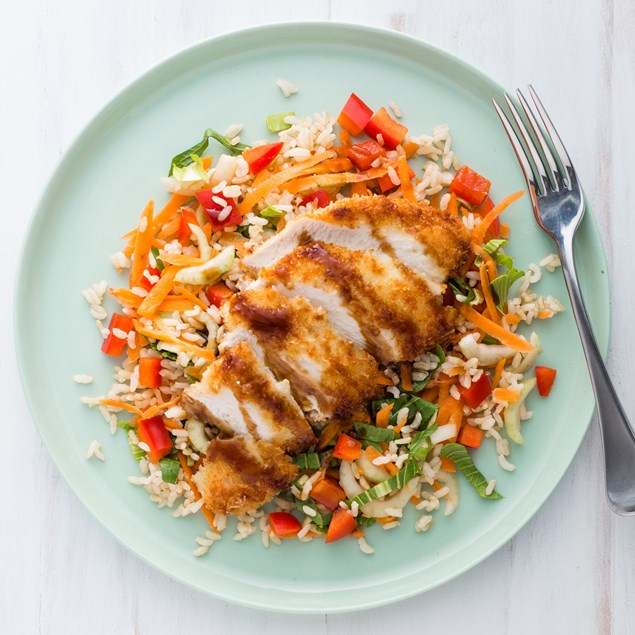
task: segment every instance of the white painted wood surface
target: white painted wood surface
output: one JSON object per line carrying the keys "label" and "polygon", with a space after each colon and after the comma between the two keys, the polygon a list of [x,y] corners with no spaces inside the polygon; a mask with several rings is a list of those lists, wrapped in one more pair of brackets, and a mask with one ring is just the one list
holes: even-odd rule
{"label": "white painted wood surface", "polygon": [[12,337],[11,296],[19,245],[35,200],[55,162],[87,120],[117,90],[160,59],[197,40],[226,31],[262,23],[298,19],[327,19],[366,23],[403,31],[430,40],[477,65],[510,88],[531,81],[538,87],[570,150],[594,207],[608,256],[613,295],[612,336],[609,365],[628,412],[635,418],[635,396],[632,390],[632,317],[635,313],[631,272],[635,233],[632,185],[635,83],[635,7],[630,0],[439,1],[381,0],[246,1],[218,2],[211,0],[63,0],[24,0],[4,4],[0,24],[0,181],[3,239],[0,373],[5,434],[17,451],[4,444],[2,475],[5,483],[0,526],[0,631],[3,635],[89,633],[320,633],[356,635],[384,632],[454,632],[467,627],[471,633],[635,633],[635,520],[611,515],[604,502],[601,444],[595,424],[558,489],[531,522],[507,545],[464,576],[423,596],[389,607],[348,615],[299,617],[270,614],[234,607],[183,587],[131,556],[82,508],[54,468],[33,426],[16,375]]}

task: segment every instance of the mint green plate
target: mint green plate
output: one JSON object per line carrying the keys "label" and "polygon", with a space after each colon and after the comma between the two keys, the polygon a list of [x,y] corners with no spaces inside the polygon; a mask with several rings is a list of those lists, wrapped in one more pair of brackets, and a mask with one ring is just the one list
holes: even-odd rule
{"label": "mint green plate", "polygon": [[[336,115],[352,90],[374,107],[394,101],[402,106],[405,122],[413,133],[425,133],[438,123],[449,122],[460,160],[492,178],[494,199],[525,187],[518,166],[489,101],[503,92],[500,86],[462,61],[415,38],[386,31],[334,23],[303,23],[261,27],[208,40],[171,57],[141,77],[104,107],[67,152],[43,194],[24,246],[16,294],[16,337],[21,377],[34,419],[56,464],[83,503],[111,533],[134,553],[173,578],[225,600],[268,610],[311,613],[357,610],[400,600],[437,586],[475,565],[510,539],[539,508],[565,472],[585,434],[594,406],[588,377],[571,312],[536,326],[545,347],[540,362],[558,368],[558,378],[549,400],[532,397],[529,406],[536,414],[524,427],[526,445],[513,447],[514,474],[501,471],[489,443],[475,454],[476,462],[489,478],[495,477],[505,500],[484,502],[462,481],[460,508],[448,518],[437,513],[432,529],[423,534],[414,533],[414,509],[397,530],[369,529],[367,539],[377,549],[373,556],[362,555],[353,539],[327,546],[318,539],[307,545],[291,540],[264,550],[258,533],[240,544],[227,535],[202,558],[193,558],[194,538],[207,528],[203,518],[174,519],[167,510],[157,510],[143,491],[126,480],[138,470],[121,432],[112,438],[99,414],[79,404],[81,394],[103,394],[110,384],[112,362],[99,352],[101,340],[80,291],[101,278],[118,284],[108,256],[120,248],[118,237],[133,227],[147,198],[167,199],[158,177],[165,174],[172,156],[200,138],[207,126],[222,130],[233,123],[245,123],[244,140],[266,138],[265,114],[293,110],[302,115],[324,110]],[[589,213],[578,235],[579,272],[601,348],[607,348],[609,303],[604,257],[595,225]],[[512,252],[520,266],[538,261],[555,249],[535,223],[526,197],[505,215],[512,228]],[[546,274],[538,289],[567,301],[561,274]],[[103,463],[83,459],[91,439],[101,440],[107,460]],[[280,77],[297,83],[300,92],[286,100],[274,83]],[[96,376],[94,385],[78,386],[71,378],[78,372]]]}

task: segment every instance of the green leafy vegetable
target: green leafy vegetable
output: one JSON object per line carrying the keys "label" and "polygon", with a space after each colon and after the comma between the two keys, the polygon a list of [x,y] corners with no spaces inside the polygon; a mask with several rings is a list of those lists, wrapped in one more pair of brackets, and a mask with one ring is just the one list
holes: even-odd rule
{"label": "green leafy vegetable", "polygon": [[180,182],[193,182],[202,180],[207,181],[207,174],[201,158],[195,154],[191,154],[190,157],[191,161],[183,167],[178,166],[173,164],[172,169],[172,176]]}
{"label": "green leafy vegetable", "polygon": [[450,459],[461,472],[482,498],[495,499],[503,498],[502,495],[494,490],[490,494],[486,494],[488,484],[487,480],[474,464],[465,446],[457,443],[449,443],[444,446],[441,451],[441,456]]}
{"label": "green leafy vegetable", "polygon": [[235,231],[243,236],[247,238],[249,238],[249,230],[250,224],[245,224],[247,225],[241,225],[237,227]]}
{"label": "green leafy vegetable", "polygon": [[424,461],[426,458],[428,453],[432,446],[430,441],[430,437],[434,431],[439,427],[436,423],[425,430],[417,432],[413,437],[411,443],[408,445],[409,455],[418,461]]}
{"label": "green leafy vegetable", "polygon": [[525,272],[517,269],[512,266],[503,274],[491,281],[490,285],[494,290],[497,296],[497,308],[503,313],[510,289],[514,283],[525,275]]}
{"label": "green leafy vegetable", "polygon": [[[331,513],[323,514],[320,513],[314,500],[310,498],[304,501],[295,499],[295,503],[296,509],[310,518],[312,523],[320,530],[325,530],[330,522],[332,515]],[[314,517],[308,514],[303,510],[304,505],[310,508],[315,512]]]}
{"label": "green leafy vegetable", "polygon": [[162,480],[167,483],[171,483],[173,484],[177,482],[179,472],[180,468],[180,462],[177,460],[169,458],[164,458],[159,461],[159,465],[161,470],[162,476]]}
{"label": "green leafy vegetable", "polygon": [[476,297],[474,290],[464,278],[453,278],[448,280],[448,284],[455,296],[461,296],[461,298],[466,298],[459,300],[463,303],[470,304]]}
{"label": "green leafy vegetable", "polygon": [[177,354],[171,351],[168,351],[163,349],[159,349],[156,342],[149,342],[150,348],[156,352],[164,358],[173,361],[177,360]]}
{"label": "green leafy vegetable", "polygon": [[495,238],[487,242],[483,247],[488,254],[492,256],[498,252],[498,250],[508,244],[508,240]]}
{"label": "green leafy vegetable", "polygon": [[173,157],[172,159],[168,176],[172,176],[175,168],[182,169],[195,162],[191,155],[194,155],[200,157],[207,148],[209,143],[209,138],[212,132],[211,129],[207,129],[204,133],[202,140],[196,144]]}
{"label": "green leafy vegetable", "polygon": [[295,461],[298,466],[300,470],[319,469],[320,467],[320,459],[318,454],[314,452],[310,453],[303,453],[299,454],[295,457]]}
{"label": "green leafy vegetable", "polygon": [[279,219],[285,214],[273,206],[268,206],[260,212],[259,216],[268,220],[273,226],[277,226]]}
{"label": "green leafy vegetable", "polygon": [[371,410],[374,416],[383,405],[394,404],[389,421],[389,425],[395,425],[397,420],[397,415],[402,408],[408,408],[408,417],[407,422],[410,423],[415,417],[417,412],[421,413],[422,420],[421,425],[426,425],[437,411],[438,406],[422,399],[414,395],[407,394],[402,395],[398,398],[385,398],[377,400],[371,402]]}
{"label": "green leafy vegetable", "polygon": [[383,497],[396,490],[400,490],[413,478],[419,473],[420,469],[415,460],[408,460],[403,468],[397,474],[352,498],[350,502],[356,502],[361,506],[365,505],[375,500]]}
{"label": "green leafy vegetable", "polygon": [[158,270],[161,272],[164,270],[164,264],[162,260],[160,259],[159,255],[159,251],[157,247],[152,245],[151,250],[151,251],[155,259]]}
{"label": "green leafy vegetable", "polygon": [[361,514],[359,515],[358,515],[356,519],[358,523],[358,525],[366,527],[369,527],[373,525],[377,522],[377,519],[373,517],[368,517]]}
{"label": "green leafy vegetable", "polygon": [[393,431],[387,428],[379,428],[374,425],[372,425],[360,422],[354,422],[354,427],[358,437],[360,439],[377,443],[388,442],[399,438],[399,435]]}
{"label": "green leafy vegetable", "polygon": [[248,144],[239,143],[235,145],[232,145],[229,139],[225,136],[211,129],[206,130],[206,134],[214,139],[224,147],[233,155],[240,155],[246,149],[250,148]]}
{"label": "green leafy vegetable", "polygon": [[291,124],[284,122],[285,117],[290,116],[294,116],[296,112],[286,112],[282,113],[268,115],[266,117],[266,125],[268,130],[273,133],[277,133],[290,128]]}

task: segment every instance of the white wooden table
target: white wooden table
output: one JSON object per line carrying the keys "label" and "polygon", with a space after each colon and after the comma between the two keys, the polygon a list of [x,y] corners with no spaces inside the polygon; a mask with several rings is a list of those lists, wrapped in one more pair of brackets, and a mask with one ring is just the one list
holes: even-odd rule
{"label": "white wooden table", "polygon": [[270,614],[235,607],[183,587],[131,556],[85,511],[60,477],[41,444],[21,393],[15,366],[12,337],[11,296],[20,242],[37,196],[57,160],[86,121],[116,91],[160,59],[199,39],[237,28],[290,19],[326,19],[367,23],[415,34],[469,60],[510,88],[533,81],[556,121],[592,200],[608,256],[614,302],[609,366],[628,412],[635,418],[635,395],[631,389],[633,370],[632,318],[635,310],[631,272],[635,233],[632,143],[635,138],[635,45],[635,7],[630,0],[439,1],[395,0],[283,0],[215,2],[211,0],[64,0],[24,0],[4,4],[0,24],[0,181],[3,242],[0,277],[2,291],[0,369],[5,442],[0,463],[5,486],[0,527],[0,631],[3,635],[89,633],[321,633],[354,635],[384,632],[423,632],[518,633],[598,634],[635,632],[635,519],[617,518],[605,506],[600,438],[595,424],[576,459],[549,501],[512,541],[472,571],[438,589],[395,606],[349,615],[300,617]]}

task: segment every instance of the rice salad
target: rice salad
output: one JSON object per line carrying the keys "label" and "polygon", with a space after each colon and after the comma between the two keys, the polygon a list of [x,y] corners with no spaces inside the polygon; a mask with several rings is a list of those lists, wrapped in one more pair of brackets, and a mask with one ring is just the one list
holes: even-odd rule
{"label": "rice salad", "polygon": [[[118,283],[98,281],[83,292],[104,353],[115,358],[113,384],[105,393],[81,397],[82,403],[99,411],[111,433],[124,436],[139,469],[127,480],[146,491],[158,508],[168,507],[175,518],[203,513],[210,527],[196,539],[195,556],[202,556],[230,530],[232,540],[242,541],[256,532],[265,547],[289,537],[303,542],[352,536],[363,553],[373,554],[371,525],[387,530],[401,526],[406,506],[414,506],[418,515],[410,531],[427,532],[436,513],[451,514],[459,503],[461,486],[474,487],[482,498],[499,499],[495,478],[483,476],[474,463],[481,443],[494,444],[501,470],[514,471],[512,445],[523,442],[521,424],[533,416],[528,404],[535,389],[546,398],[557,371],[535,365],[541,347],[538,335],[530,329],[520,336],[519,327],[552,318],[565,309],[555,297],[538,295],[531,286],[561,265],[554,253],[520,270],[505,252],[511,233],[499,214],[522,194],[511,195],[495,206],[489,195],[490,181],[458,161],[448,125],[438,125],[426,134],[413,135],[401,122],[402,107],[391,101],[392,118],[384,108],[372,111],[353,93],[337,119],[324,112],[305,117],[289,112],[266,116],[266,126],[275,139],[243,142],[249,135],[242,125],[232,125],[221,134],[208,128],[199,142],[174,157],[163,183],[170,198],[158,212],[150,200],[134,229],[123,236],[125,246],[110,257]],[[298,478],[264,507],[238,516],[235,523],[207,509],[193,477],[218,429],[189,417],[179,401],[185,388],[198,381],[217,353],[224,334],[223,303],[253,282],[253,273],[241,266],[241,260],[293,219],[345,198],[372,194],[429,203],[458,217],[472,236],[475,253],[461,275],[449,280],[443,301],[455,307],[463,318],[451,343],[423,352],[412,362],[383,365],[382,395],[368,403],[365,416],[344,429],[329,422],[315,431],[319,442],[308,452],[297,454]],[[87,449],[86,458],[106,459],[97,439]],[[121,307],[109,316],[103,301],[112,296]],[[298,90],[290,81],[277,80],[286,97]],[[78,373],[73,379],[79,384],[92,384],[92,376]],[[216,159],[206,155],[213,143]]]}

